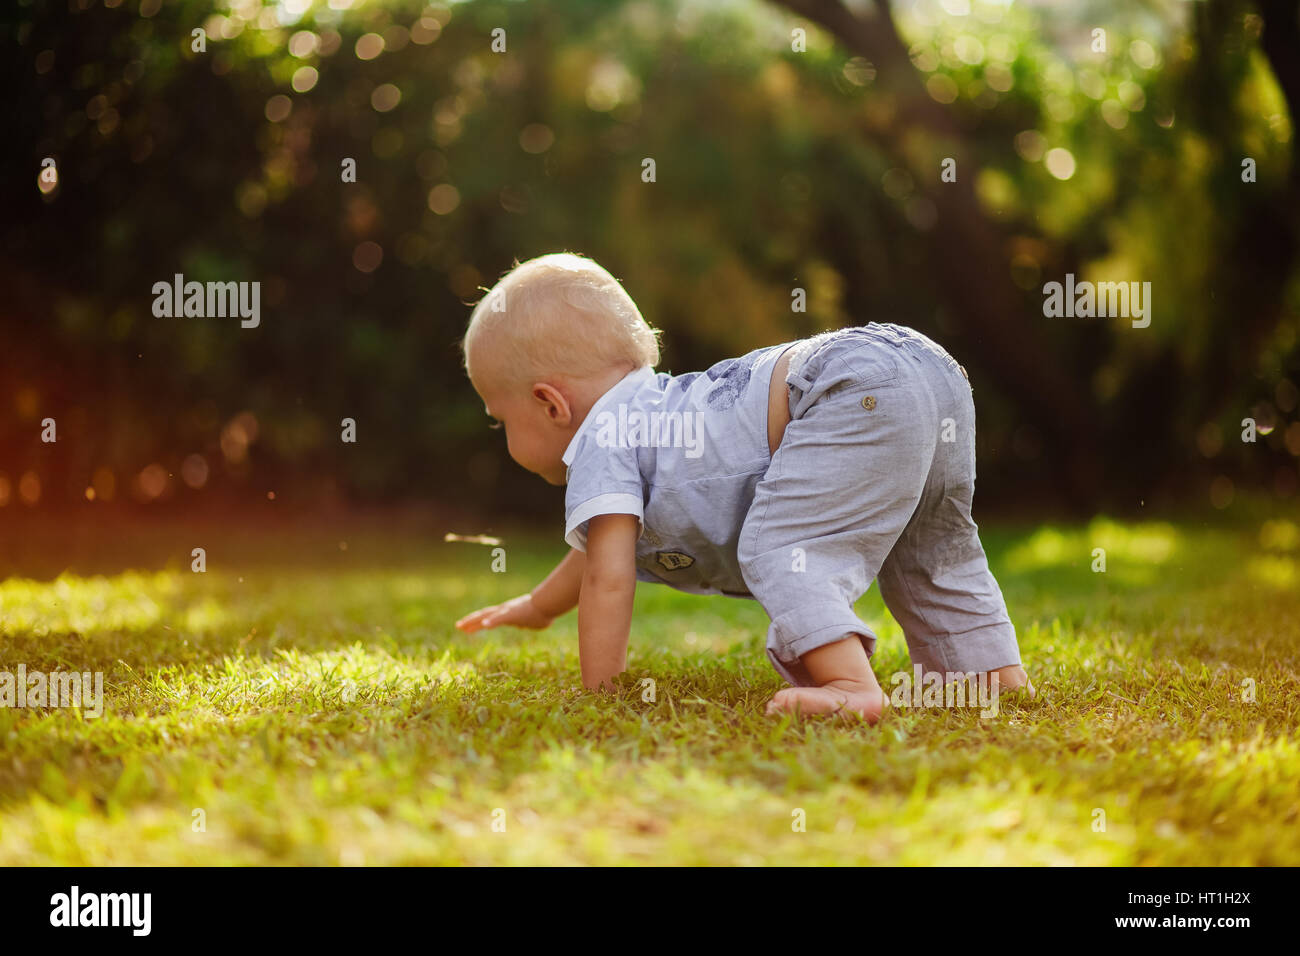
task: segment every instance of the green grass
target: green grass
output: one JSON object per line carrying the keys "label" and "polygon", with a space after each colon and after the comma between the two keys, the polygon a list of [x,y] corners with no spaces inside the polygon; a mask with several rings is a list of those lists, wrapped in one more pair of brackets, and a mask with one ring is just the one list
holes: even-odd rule
{"label": "green grass", "polygon": [[[105,715],[95,720],[70,709],[0,709],[0,864],[1158,864],[1300,864],[1300,538],[1294,524],[1245,517],[1232,524],[1123,524],[1099,519],[1088,526],[981,527],[1040,696],[982,720],[973,710],[891,710],[877,728],[764,717],[763,704],[782,685],[762,652],[767,619],[755,602],[690,596],[645,584],[639,588],[625,691],[606,698],[580,690],[574,613],[544,632],[509,630],[462,636],[450,624],[464,612],[529,589],[561,555],[556,536],[507,535],[508,572],[491,573],[489,548],[440,542],[441,534],[374,526],[329,533],[284,529],[162,529],[126,536],[82,563],[116,572],[0,581],[0,669],[104,671]],[[872,588],[858,608],[881,636],[873,665],[882,681],[910,667],[902,635]],[[208,573],[189,571],[189,548],[207,546]],[[1106,548],[1107,573],[1091,572],[1092,548]],[[656,700],[643,701],[639,680],[654,679]],[[1254,681],[1255,702],[1242,701],[1245,681]],[[791,828],[798,809],[806,815],[806,832]]]}

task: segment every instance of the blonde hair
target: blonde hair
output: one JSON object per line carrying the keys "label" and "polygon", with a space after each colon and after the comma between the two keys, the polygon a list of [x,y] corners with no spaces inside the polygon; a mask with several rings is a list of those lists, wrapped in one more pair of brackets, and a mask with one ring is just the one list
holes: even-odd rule
{"label": "blonde hair", "polygon": [[[530,383],[542,376],[553,374],[572,381],[594,377],[615,366],[654,367],[659,362],[659,331],[648,325],[621,283],[594,261],[580,255],[566,252],[544,255],[513,266],[475,306],[461,345],[466,372],[473,378],[476,369],[484,366],[509,388]],[[479,342],[483,347],[473,368],[470,364],[470,351]]]}

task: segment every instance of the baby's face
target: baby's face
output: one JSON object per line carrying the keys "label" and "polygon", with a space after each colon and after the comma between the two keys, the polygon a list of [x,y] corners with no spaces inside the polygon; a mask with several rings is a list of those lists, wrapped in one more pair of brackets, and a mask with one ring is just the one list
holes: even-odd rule
{"label": "baby's face", "polygon": [[553,385],[537,382],[521,395],[519,390],[499,387],[494,381],[472,382],[484,402],[486,414],[497,423],[490,427],[505,429],[509,455],[517,464],[554,485],[565,485],[567,478],[567,469],[562,459],[575,427],[569,402]]}

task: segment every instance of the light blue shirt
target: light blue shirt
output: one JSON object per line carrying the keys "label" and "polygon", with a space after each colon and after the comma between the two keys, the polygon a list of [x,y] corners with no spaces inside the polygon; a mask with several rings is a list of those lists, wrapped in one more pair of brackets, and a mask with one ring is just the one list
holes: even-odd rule
{"label": "light blue shirt", "polygon": [[637,580],[662,583],[692,593],[750,597],[737,560],[737,542],[757,484],[770,464],[767,435],[768,396],[772,369],[786,345],[758,349],[739,358],[724,360],[705,371],[674,375],[644,366],[628,374],[597,400],[568,445],[562,460],[567,466],[565,541],[585,552],[588,521],[594,516],[609,513],[637,515],[641,530],[636,546]]}

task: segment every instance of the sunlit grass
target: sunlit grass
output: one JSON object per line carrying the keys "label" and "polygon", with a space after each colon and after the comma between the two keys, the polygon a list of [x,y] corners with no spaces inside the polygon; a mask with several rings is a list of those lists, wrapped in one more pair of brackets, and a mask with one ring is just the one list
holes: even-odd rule
{"label": "sunlit grass", "polygon": [[[1300,861],[1300,640],[1293,522],[1242,521],[1241,527],[1097,520],[1085,526],[1045,526],[1022,532],[981,525],[1040,697],[1003,705],[992,720],[968,710],[892,710],[876,729],[765,718],[762,706],[781,684],[762,652],[767,619],[756,603],[639,588],[629,674],[618,697],[600,698],[579,689],[574,614],[542,633],[513,630],[464,637],[450,623],[469,609],[525,591],[559,555],[552,539],[508,536],[509,572],[492,574],[487,550],[405,532],[319,557],[320,547],[278,535],[276,556],[253,561],[209,538],[209,572],[197,575],[179,558],[112,574],[70,570],[51,580],[9,579],[0,584],[0,669],[103,671],[106,713],[96,720],[80,710],[0,708],[0,864],[511,863],[1295,864]],[[882,680],[910,666],[903,637],[873,588],[858,607],[881,637],[874,665]],[[1095,548],[1105,549],[1106,572],[1094,573]],[[128,544],[119,567],[137,567]]]}
{"label": "sunlit grass", "polygon": [[1170,561],[1181,543],[1177,528],[1166,522],[1152,522],[1130,525],[1124,525],[1100,517],[1082,529],[1063,529],[1047,524],[1011,550],[1007,555],[1006,568],[1013,573],[1062,566],[1091,566],[1098,557],[1106,557],[1106,571],[1111,570],[1110,561],[1116,561],[1146,574]]}

